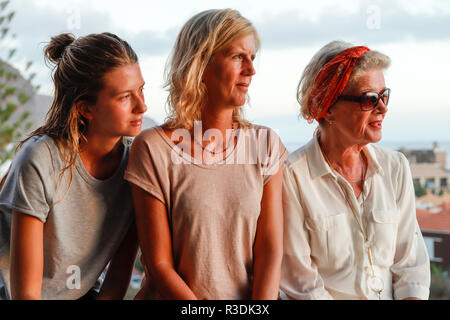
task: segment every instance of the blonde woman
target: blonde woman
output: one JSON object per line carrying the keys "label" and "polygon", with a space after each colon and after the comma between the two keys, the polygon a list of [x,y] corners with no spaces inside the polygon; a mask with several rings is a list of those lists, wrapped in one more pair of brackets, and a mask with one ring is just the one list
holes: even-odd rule
{"label": "blonde woman", "polygon": [[268,128],[254,125],[244,120],[242,107],[246,101],[248,88],[255,73],[253,63],[259,44],[259,38],[252,24],[234,9],[204,11],[192,17],[182,28],[175,43],[167,74],[169,117],[164,125],[144,132],[135,139],[125,177],[132,184],[133,196],[136,212],[139,240],[147,270],[147,280],[138,297],[145,298],[175,299],[276,299],[278,294],[282,249],[281,167],[287,152],[275,133]]}
{"label": "blonde woman", "polygon": [[355,46],[339,41],[333,41],[322,48],[312,59],[305,69],[299,85],[298,96],[302,114],[309,122],[318,121],[317,133],[309,143],[291,154],[285,164],[283,184],[284,230],[284,250],[281,289],[289,299],[428,299],[430,275],[428,254],[416,219],[414,193],[409,165],[403,154],[373,144],[381,140],[383,122],[388,110],[390,91],[386,86],[383,71],[390,65],[390,59],[386,55],[363,46]]}
{"label": "blonde woman", "polygon": [[[22,143],[13,161],[0,193],[0,288],[3,281],[3,298],[22,299],[122,299],[128,287],[137,250],[137,237],[135,229],[130,186],[123,178],[130,148],[121,141],[124,136],[134,136],[141,132],[142,117],[146,109],[142,90],[144,85],[136,54],[127,42],[110,33],[100,33],[77,38],[70,34],[61,34],[52,38],[45,50],[45,58],[54,65],[54,99],[44,125],[36,130]],[[105,267],[110,262],[108,271],[98,296],[93,287]]]}

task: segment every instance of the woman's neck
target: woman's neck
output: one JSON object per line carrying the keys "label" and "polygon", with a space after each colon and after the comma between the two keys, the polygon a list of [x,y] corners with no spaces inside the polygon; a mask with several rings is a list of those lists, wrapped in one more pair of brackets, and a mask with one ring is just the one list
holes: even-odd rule
{"label": "woman's neck", "polygon": [[216,129],[223,133],[224,138],[227,130],[232,129],[233,125],[233,110],[223,110],[219,111],[211,110],[202,113],[202,127],[203,131],[210,129]]}
{"label": "woman's neck", "polygon": [[327,131],[321,131],[318,138],[321,149],[327,161],[331,167],[348,176],[355,176],[355,174],[361,171],[362,163],[362,153],[361,151],[364,145],[347,142],[338,134],[334,134]]}
{"label": "woman's neck", "polygon": [[80,144],[80,157],[87,171],[94,177],[100,179],[106,179],[114,173],[121,161],[123,152],[123,145],[121,142],[121,138],[106,138],[98,135],[94,135],[87,133],[87,142],[83,141]]}

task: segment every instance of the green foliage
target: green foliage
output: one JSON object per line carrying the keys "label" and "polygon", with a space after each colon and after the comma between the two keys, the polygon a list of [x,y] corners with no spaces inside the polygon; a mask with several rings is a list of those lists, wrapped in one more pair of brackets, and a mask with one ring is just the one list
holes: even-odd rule
{"label": "green foliage", "polygon": [[416,198],[417,197],[421,197],[425,195],[426,195],[426,188],[419,183],[414,183],[414,189]]}
{"label": "green foliage", "polygon": [[[14,153],[15,147],[26,131],[30,129],[32,123],[27,120],[31,112],[23,111],[23,106],[33,97],[22,90],[23,88],[16,86],[15,81],[21,76],[15,71],[9,71],[5,64],[13,65],[12,60],[17,54],[17,49],[4,44],[10,40],[15,38],[15,34],[11,35],[9,26],[15,15],[14,11],[8,10],[9,1],[0,1],[0,166],[10,159]],[[33,62],[26,62],[25,72],[29,72]],[[36,74],[32,73],[27,76],[30,85]],[[32,85],[32,95],[40,88]]]}
{"label": "green foliage", "polygon": [[449,279],[450,268],[443,268],[438,266],[431,262],[431,274],[430,297],[431,300],[450,300],[450,277]]}

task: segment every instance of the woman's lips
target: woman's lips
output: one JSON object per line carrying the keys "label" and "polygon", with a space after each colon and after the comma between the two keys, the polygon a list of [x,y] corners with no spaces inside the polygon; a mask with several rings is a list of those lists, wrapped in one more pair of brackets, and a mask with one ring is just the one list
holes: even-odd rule
{"label": "woman's lips", "polygon": [[377,120],[379,121],[375,121],[369,122],[369,126],[370,126],[376,129],[381,129],[382,127],[382,120]]}
{"label": "woman's lips", "polygon": [[131,121],[131,125],[134,126],[141,126],[142,124],[142,119],[138,119],[140,120]]}
{"label": "woman's lips", "polygon": [[237,87],[245,91],[248,91],[248,88],[250,84],[244,83],[239,83],[238,82]]}

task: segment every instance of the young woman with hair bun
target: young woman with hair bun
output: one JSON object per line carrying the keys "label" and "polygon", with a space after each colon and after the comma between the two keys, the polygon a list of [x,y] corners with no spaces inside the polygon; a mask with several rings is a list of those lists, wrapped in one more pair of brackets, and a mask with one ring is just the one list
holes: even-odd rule
{"label": "young woman with hair bun", "polygon": [[[76,299],[91,297],[102,299],[122,299],[127,290],[137,250],[137,241],[130,187],[123,177],[128,160],[129,149],[123,137],[138,135],[141,130],[143,114],[146,110],[143,92],[144,83],[136,54],[127,42],[110,33],[100,33],[77,38],[70,34],[63,34],[53,37],[45,49],[45,59],[53,65],[54,98],[44,125],[35,130],[19,146],[8,173],[2,182],[0,196],[0,296],[7,299]],[[98,296],[91,290],[108,262],[109,268]]]}

